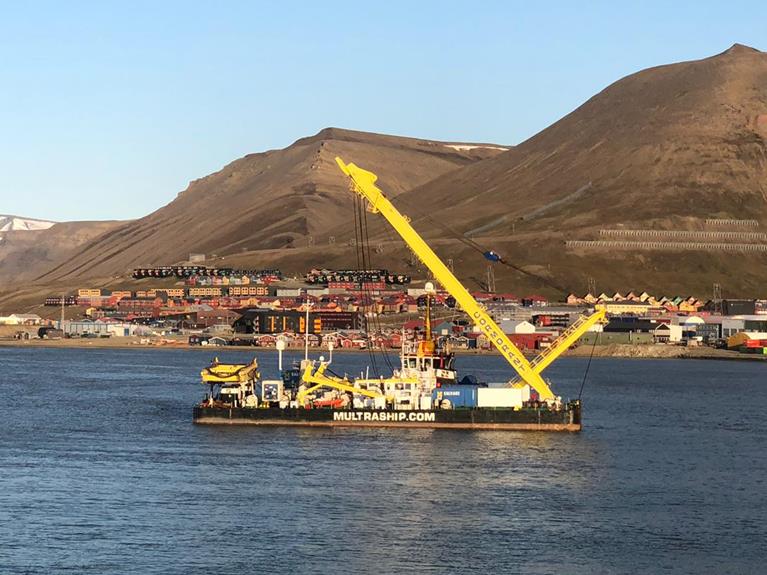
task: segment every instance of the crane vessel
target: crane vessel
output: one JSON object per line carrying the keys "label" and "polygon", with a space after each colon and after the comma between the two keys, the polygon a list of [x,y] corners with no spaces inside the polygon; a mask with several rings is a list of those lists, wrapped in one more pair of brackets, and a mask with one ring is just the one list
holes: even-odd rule
{"label": "crane vessel", "polygon": [[581,400],[564,401],[554,393],[541,373],[593,325],[606,322],[604,309],[580,317],[535,358],[528,360],[411,225],[408,217],[400,213],[377,186],[376,174],[336,158],[339,167],[349,180],[350,190],[364,201],[368,211],[382,215],[431,272],[435,280],[444,288],[507,361],[516,375],[500,386],[477,385],[476,380],[458,379],[453,354],[444,346],[439,346],[431,334],[429,314],[431,284],[427,284],[426,328],[423,337],[417,341],[403,341],[399,366],[390,376],[350,378],[333,374],[324,358],[304,361],[299,369],[285,371],[281,380],[262,380],[255,360],[249,364],[226,364],[215,361],[201,372],[203,384],[209,385],[209,392],[203,401],[194,407],[193,420],[201,424],[239,424],[305,426],[360,426],[569,431],[581,431]]}

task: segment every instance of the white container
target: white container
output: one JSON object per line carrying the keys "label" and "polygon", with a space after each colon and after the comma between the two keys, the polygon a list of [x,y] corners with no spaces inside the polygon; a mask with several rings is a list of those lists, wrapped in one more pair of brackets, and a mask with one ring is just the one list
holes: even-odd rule
{"label": "white container", "polygon": [[[479,388],[477,391],[477,407],[503,407],[507,408],[522,407],[523,402],[529,400],[529,388],[525,387],[520,389],[510,388]],[[524,396],[527,395],[527,400]]]}
{"label": "white container", "polygon": [[422,395],[420,399],[420,409],[423,410],[431,410],[432,408],[432,399],[431,395]]}

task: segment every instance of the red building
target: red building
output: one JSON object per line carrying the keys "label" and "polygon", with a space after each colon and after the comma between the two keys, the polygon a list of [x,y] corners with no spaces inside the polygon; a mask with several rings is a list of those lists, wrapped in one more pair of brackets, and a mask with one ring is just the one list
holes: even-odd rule
{"label": "red building", "polygon": [[540,333],[531,333],[529,334],[507,334],[507,335],[511,342],[521,350],[537,350],[542,348],[542,344],[548,343],[552,340],[552,336],[550,334]]}

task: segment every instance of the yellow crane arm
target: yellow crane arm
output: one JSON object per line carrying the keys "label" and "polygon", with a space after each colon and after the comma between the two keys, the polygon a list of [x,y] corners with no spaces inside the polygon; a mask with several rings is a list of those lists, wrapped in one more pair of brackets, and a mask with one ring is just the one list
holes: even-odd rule
{"label": "yellow crane arm", "polygon": [[370,211],[383,215],[413,251],[431,271],[437,281],[455,298],[457,302],[501,353],[522,379],[538,392],[541,400],[551,400],[555,397],[549,386],[533,368],[523,354],[509,339],[484,309],[473,297],[426,243],[410,224],[408,219],[396,209],[375,184],[377,177],[374,173],[361,169],[352,163],[346,164],[339,158],[335,157],[340,169],[351,179],[353,191],[368,201]]}
{"label": "yellow crane arm", "polygon": [[373,398],[382,397],[383,394],[356,387],[347,380],[329,376],[325,374],[326,364],[321,364],[313,373],[311,364],[306,367],[302,377],[302,381],[308,384],[314,384],[298,393],[296,399],[300,405],[306,395],[313,391],[323,387],[327,387],[341,391],[362,395]]}

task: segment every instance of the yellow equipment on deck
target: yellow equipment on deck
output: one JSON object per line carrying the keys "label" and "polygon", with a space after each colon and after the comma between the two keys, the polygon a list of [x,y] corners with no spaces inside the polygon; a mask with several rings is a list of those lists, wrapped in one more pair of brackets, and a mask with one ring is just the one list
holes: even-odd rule
{"label": "yellow equipment on deck", "polygon": [[304,399],[308,394],[321,388],[326,387],[344,392],[361,395],[372,398],[383,397],[383,393],[378,392],[366,389],[356,386],[346,378],[343,379],[325,374],[328,364],[321,361],[319,367],[313,371],[313,364],[308,362],[302,375],[302,383],[312,384],[308,387],[299,391],[296,397],[298,404],[302,405]]}
{"label": "yellow equipment on deck", "polygon": [[250,381],[254,381],[260,378],[258,367],[257,359],[254,358],[252,362],[248,364],[234,364],[220,363],[217,357],[212,363],[201,371],[202,384],[211,384],[246,383]]}

